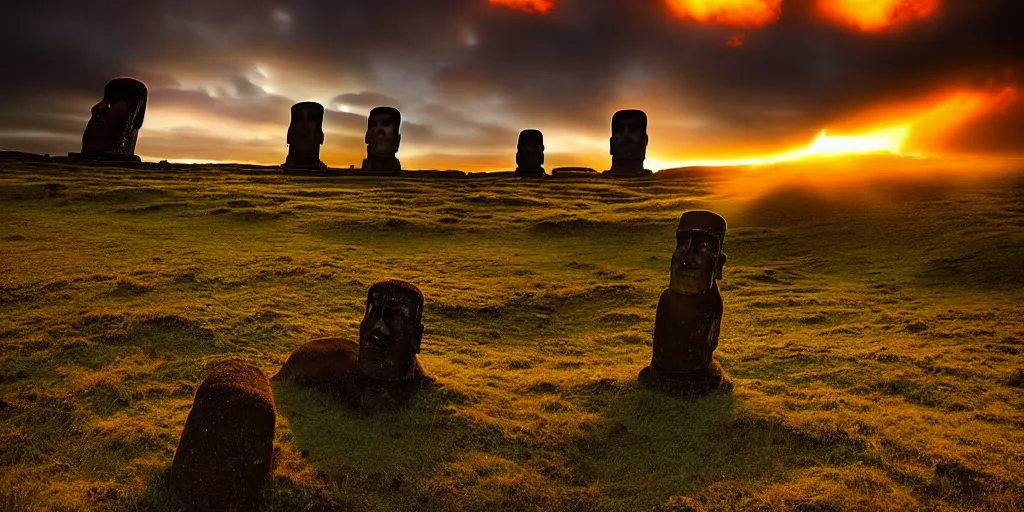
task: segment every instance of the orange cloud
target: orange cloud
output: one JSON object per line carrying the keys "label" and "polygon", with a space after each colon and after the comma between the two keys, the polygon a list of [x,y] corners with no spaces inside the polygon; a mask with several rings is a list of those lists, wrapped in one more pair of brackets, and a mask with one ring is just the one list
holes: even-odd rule
{"label": "orange cloud", "polygon": [[690,19],[700,23],[738,27],[751,29],[765,26],[776,22],[781,14],[781,6],[782,0],[666,0],[667,6],[674,15],[682,19]]}
{"label": "orange cloud", "polygon": [[728,40],[726,44],[727,48],[738,48],[743,46],[745,42],[745,34],[741,33],[735,35]]}
{"label": "orange cloud", "polygon": [[941,0],[818,0],[817,5],[819,10],[825,17],[842,24],[864,32],[878,32],[895,29],[930,17],[936,14],[941,4]]}
{"label": "orange cloud", "polygon": [[501,6],[531,14],[546,14],[555,7],[555,0],[488,0],[489,4],[497,6]]}

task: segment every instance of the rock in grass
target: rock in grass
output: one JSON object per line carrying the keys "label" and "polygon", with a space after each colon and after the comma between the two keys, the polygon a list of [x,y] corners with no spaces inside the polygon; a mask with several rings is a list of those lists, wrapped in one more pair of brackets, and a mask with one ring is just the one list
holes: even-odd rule
{"label": "rock in grass", "polygon": [[276,411],[273,395],[267,377],[256,367],[240,361],[230,360],[218,364],[199,386],[169,473],[168,483],[171,490],[189,509],[199,512],[210,511],[233,512],[252,511],[258,507],[263,490],[271,472]]}
{"label": "rock in grass", "polygon": [[320,390],[354,408],[369,407],[376,402],[381,406],[406,404],[418,390],[429,387],[433,382],[417,359],[412,378],[395,381],[385,381],[371,378],[359,370],[359,345],[354,341],[341,338],[322,338],[310,341],[296,348],[273,379],[289,381],[297,385]]}
{"label": "rock in grass", "polygon": [[351,380],[358,372],[358,358],[359,346],[355,342],[339,338],[323,338],[310,341],[296,348],[290,355],[280,370],[272,379],[277,380],[286,380],[301,386],[314,388],[338,396],[344,393]]}

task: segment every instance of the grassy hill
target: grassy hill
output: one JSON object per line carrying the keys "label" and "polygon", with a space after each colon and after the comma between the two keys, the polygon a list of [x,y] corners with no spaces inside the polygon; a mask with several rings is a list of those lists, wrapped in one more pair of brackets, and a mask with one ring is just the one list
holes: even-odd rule
{"label": "grassy hill", "polygon": [[[670,511],[1019,510],[1024,506],[1024,179],[1020,173],[968,186],[909,181],[878,183],[831,198],[793,186],[741,201],[725,193],[713,173],[679,172],[674,178],[545,180],[298,177],[200,166],[160,171],[81,168],[48,163],[0,162],[0,510],[176,510],[160,480],[171,460],[196,388],[211,365],[227,357],[245,358],[272,376],[293,348],[317,336],[355,337],[368,285],[392,276],[417,283],[427,297],[422,362],[442,386],[399,411],[351,412],[318,393],[276,384],[278,463],[266,495],[267,510],[444,510]],[[726,308],[718,357],[737,381],[734,394],[689,401],[661,396],[638,387],[635,374],[649,362],[655,305],[667,281],[674,229],[682,211],[712,207],[730,220],[723,290]]]}

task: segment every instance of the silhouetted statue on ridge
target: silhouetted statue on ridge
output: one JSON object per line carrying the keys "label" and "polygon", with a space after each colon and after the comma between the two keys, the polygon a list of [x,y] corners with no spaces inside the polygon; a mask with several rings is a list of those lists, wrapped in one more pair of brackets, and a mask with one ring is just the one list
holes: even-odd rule
{"label": "silhouetted statue on ridge", "polygon": [[661,295],[657,308],[655,323],[652,362],[639,373],[638,381],[649,387],[674,394],[697,394],[715,390],[731,390],[731,381],[719,362],[713,359],[713,352],[717,347],[724,306],[717,283],[722,277],[722,270],[727,258],[723,250],[727,224],[721,216],[709,211],[695,210],[682,214],[676,236],[676,248],[671,261],[670,285]]}
{"label": "silhouetted statue on ridge", "polygon": [[612,157],[612,164],[610,169],[603,174],[615,177],[637,177],[650,175],[651,171],[644,168],[644,161],[646,157],[646,149],[649,141],[647,132],[648,120],[646,113],[640,110],[620,110],[613,115],[611,124],[612,134],[610,140],[610,153]]}
{"label": "silhouetted statue on ridge", "polygon": [[325,109],[320,103],[306,101],[297,103],[291,107],[291,118],[287,134],[288,154],[285,163],[280,166],[284,169],[307,170],[323,170],[328,168],[320,159],[320,150],[325,138],[323,127]]}
{"label": "silhouetted statue on ridge", "polygon": [[393,107],[376,107],[369,112],[366,135],[364,140],[367,145],[367,155],[362,164],[362,169],[368,171],[380,171],[401,173],[402,169],[397,156],[401,140],[400,128],[401,124],[401,113]]}
{"label": "silhouetted statue on ridge", "polygon": [[408,401],[416,391],[432,383],[418,360],[423,331],[423,295],[415,285],[401,280],[387,280],[376,283],[369,288],[363,319],[360,326],[358,343],[344,338],[323,338],[310,341],[297,348],[290,356],[274,379],[287,379],[299,385],[321,389],[355,407],[376,399],[399,405]]}
{"label": "silhouetted statue on ridge", "polygon": [[529,177],[542,177],[545,175],[544,164],[544,151],[545,149],[543,135],[541,131],[533,129],[528,129],[521,132],[518,139],[516,158],[517,167],[515,173],[518,176]]}
{"label": "silhouetted statue on ridge", "polygon": [[145,117],[148,94],[148,89],[144,83],[133,78],[122,77],[113,79],[105,86],[103,99],[92,107],[90,119],[83,133],[81,153],[69,153],[69,158],[74,160],[122,162],[137,162],[142,160],[134,154],[139,134]]}

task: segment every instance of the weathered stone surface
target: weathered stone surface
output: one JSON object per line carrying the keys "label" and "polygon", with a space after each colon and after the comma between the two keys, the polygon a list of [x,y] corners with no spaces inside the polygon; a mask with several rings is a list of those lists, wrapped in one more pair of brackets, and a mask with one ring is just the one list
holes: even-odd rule
{"label": "weathered stone surface", "polygon": [[545,176],[544,163],[544,152],[545,150],[542,131],[533,129],[524,130],[520,133],[517,146],[516,161],[517,167],[515,171],[515,175],[521,177],[541,177]]}
{"label": "weathered stone surface", "polygon": [[660,296],[656,313],[651,364],[637,376],[641,383],[649,387],[674,394],[697,394],[715,390],[731,390],[730,380],[721,365],[713,359],[713,352],[717,348],[724,306],[718,285],[727,256],[723,251],[726,228],[726,220],[710,211],[696,210],[683,213],[676,234],[676,249],[672,255],[669,286]]}
{"label": "weathered stone surface", "polygon": [[286,380],[301,386],[316,388],[336,396],[342,396],[358,371],[358,343],[340,338],[322,338],[310,341],[300,346],[293,351],[273,380]]}
{"label": "weathered stone surface", "polygon": [[80,153],[69,153],[68,158],[73,160],[109,162],[113,163],[142,161],[135,153],[139,131],[145,118],[148,90],[145,84],[133,78],[121,77],[109,81],[104,90],[104,96],[91,110],[91,116],[83,134],[82,149]]}
{"label": "weathered stone surface", "polygon": [[644,168],[644,161],[646,157],[646,149],[649,141],[647,131],[648,120],[646,113],[640,110],[620,110],[613,115],[611,126],[610,151],[612,158],[611,168],[602,174],[613,177],[637,177],[648,176],[653,172]]}
{"label": "weathered stone surface", "polygon": [[401,139],[400,129],[402,118],[400,111],[392,107],[376,107],[370,111],[367,122],[367,131],[364,139],[367,146],[367,156],[362,163],[362,169],[366,171],[391,172],[397,174],[402,173],[401,165],[396,155],[399,150]]}
{"label": "weathered stone surface", "polygon": [[360,324],[359,337],[359,368],[363,374],[378,380],[399,381],[411,378],[418,363],[416,356],[419,352],[424,328],[422,321],[424,301],[422,293],[413,283],[395,279],[376,282],[368,290],[364,316]]}
{"label": "weathered stone surface", "polygon": [[433,379],[427,376],[420,362],[416,359],[411,377],[394,381],[379,380],[365,375],[359,370],[359,343],[341,338],[321,338],[305,343],[293,352],[273,380],[287,381],[300,386],[309,387],[322,391],[354,408],[358,408],[371,402],[386,403],[390,405],[405,404],[418,390],[423,389],[433,383]]}
{"label": "weathered stone surface", "polygon": [[199,512],[218,511],[238,512],[255,510],[259,505],[264,487],[271,474],[276,413],[273,395],[267,377],[256,366],[235,360],[228,360],[217,365],[197,389],[192,409],[189,413],[168,477],[168,484],[172,492],[191,510]]}
{"label": "weathered stone surface", "polygon": [[297,103],[291,107],[291,118],[287,134],[287,142],[289,149],[285,164],[281,164],[281,168],[287,170],[326,170],[327,166],[320,160],[320,148],[324,141],[323,123],[325,114],[325,109],[320,103],[306,101]]}
{"label": "weathered stone surface", "polygon": [[652,366],[645,367],[638,375],[638,381],[644,386],[654,390],[673,395],[685,397],[701,395],[716,391],[723,392],[728,392],[732,390],[732,380],[717,360],[712,360],[711,364],[707,367],[691,373],[677,374],[667,373],[659,370]]}

